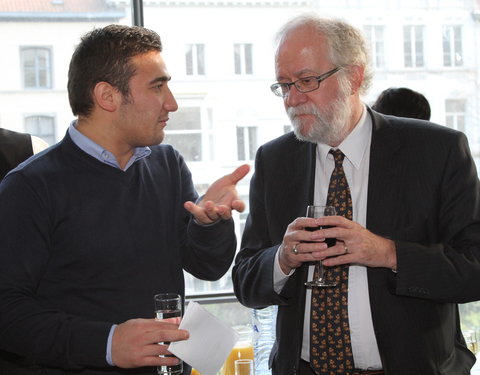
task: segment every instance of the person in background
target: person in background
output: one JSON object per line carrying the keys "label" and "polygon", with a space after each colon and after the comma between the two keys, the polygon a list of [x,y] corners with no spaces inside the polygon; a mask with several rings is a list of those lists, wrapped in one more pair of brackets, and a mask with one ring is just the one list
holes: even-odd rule
{"label": "person in background", "polygon": [[425,96],[418,92],[405,87],[395,88],[392,87],[385,90],[380,94],[375,102],[372,106],[372,109],[383,114],[409,118],[414,118],[426,120],[430,120],[431,112],[429,103]]}
{"label": "person in background", "polygon": [[48,144],[40,138],[29,134],[17,132],[1,128],[0,129],[0,181],[11,170],[34,154],[35,154],[47,148]]}
{"label": "person in background", "polygon": [[[480,295],[480,185],[466,137],[463,133],[425,121],[383,115],[371,110],[361,99],[370,86],[372,75],[365,39],[357,29],[343,21],[309,14],[296,17],[285,24],[279,32],[275,60],[276,83],[271,86],[273,93],[281,98],[295,130],[265,144],[258,149],[250,189],[250,211],[232,274],[235,293],[241,303],[254,309],[278,304],[275,342],[269,359],[273,375],[358,374],[412,375],[469,374],[476,358],[467,348],[462,335],[457,304],[478,300]],[[306,288],[305,281],[313,279],[314,263],[321,259],[326,269],[325,279],[335,286]],[[339,214],[315,219],[305,217],[306,206],[332,204]],[[337,242],[329,247],[324,240],[334,238]]]}
{"label": "person in background", "polygon": [[[170,112],[177,111],[177,103],[169,87],[170,76],[163,58],[161,40],[155,32],[139,27],[112,25],[93,30],[82,38],[71,59],[68,77],[68,91],[71,108],[77,119],[72,122],[63,140],[45,152],[35,155],[20,167],[8,174],[0,185],[0,372],[11,375],[30,374],[58,375],[63,374],[93,375],[102,374],[154,374],[156,366],[177,364],[178,358],[158,356],[168,354],[167,345],[158,343],[188,340],[188,331],[178,329],[178,320],[154,320],[154,294],[168,292],[184,295],[184,270],[202,280],[217,280],[230,268],[236,249],[232,210],[242,211],[245,205],[237,196],[236,183],[248,173],[249,165],[244,165],[213,183],[200,199],[197,195],[188,169],[181,155],[171,145],[161,145]],[[184,365],[184,372],[189,373],[189,366]]]}

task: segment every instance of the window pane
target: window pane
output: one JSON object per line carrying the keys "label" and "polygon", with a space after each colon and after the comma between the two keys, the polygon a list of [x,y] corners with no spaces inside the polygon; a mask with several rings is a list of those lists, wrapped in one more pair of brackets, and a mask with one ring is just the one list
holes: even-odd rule
{"label": "window pane", "polygon": [[404,26],[404,61],[405,67],[411,67],[413,66],[412,45],[413,43],[411,31],[411,27],[406,26],[405,28]]}
{"label": "window pane", "polygon": [[55,122],[53,117],[49,116],[30,116],[25,118],[25,132],[38,137],[42,139],[50,145],[53,145],[55,142]]}
{"label": "window pane", "polygon": [[205,73],[205,62],[204,49],[204,45],[202,44],[198,44],[196,45],[197,53],[197,74],[200,75],[204,75]]}
{"label": "window pane", "polygon": [[192,52],[193,45],[190,44],[186,46],[186,74],[189,75],[193,75],[193,50]]}
{"label": "window pane", "polygon": [[23,71],[25,88],[50,88],[51,86],[50,78],[51,74],[50,69],[50,50],[45,48],[23,48],[21,52],[23,63]]}
{"label": "window pane", "polygon": [[466,109],[466,100],[462,99],[447,99],[445,102],[446,121],[446,125],[454,129],[464,132],[466,131],[466,126],[465,122],[466,114],[465,115]]}
{"label": "window pane", "polygon": [[249,137],[249,141],[248,145],[249,149],[249,160],[253,160],[255,159],[255,155],[258,147],[257,134],[257,128],[255,127],[248,127],[249,132],[248,133]]}
{"label": "window pane", "polygon": [[415,26],[415,52],[416,60],[415,58],[416,63],[415,67],[423,67],[424,65],[423,41],[423,27],[419,26]]}
{"label": "window pane", "polygon": [[241,45],[237,44],[235,44],[234,47],[234,64],[235,74],[241,74],[242,72],[242,53],[241,55],[242,50]]}
{"label": "window pane", "polygon": [[372,62],[376,68],[385,68],[385,63],[384,26],[372,25],[374,26],[364,26],[364,30],[365,36],[369,42],[372,56]]}
{"label": "window pane", "polygon": [[169,113],[169,118],[168,125],[166,129],[168,133],[175,130],[196,130],[201,129],[201,115],[200,108],[190,108],[186,107],[184,108],[180,108],[175,112]]}
{"label": "window pane", "polygon": [[252,74],[253,70],[253,68],[252,63],[253,65],[252,56],[252,45],[250,44],[246,44],[244,45],[245,55],[245,73],[248,74]]}
{"label": "window pane", "polygon": [[174,134],[170,133],[165,135],[164,143],[173,145],[182,155],[186,161],[201,161],[202,157],[202,151],[201,134],[198,133],[194,134],[190,134],[186,133],[182,134]]}
{"label": "window pane", "polygon": [[246,146],[245,139],[245,128],[243,127],[237,127],[237,154],[238,160],[246,160],[245,150]]}

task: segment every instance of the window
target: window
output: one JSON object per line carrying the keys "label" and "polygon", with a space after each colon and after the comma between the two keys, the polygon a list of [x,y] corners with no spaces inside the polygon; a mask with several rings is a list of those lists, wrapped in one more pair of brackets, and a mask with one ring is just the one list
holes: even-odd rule
{"label": "window", "polygon": [[204,44],[186,44],[186,74],[191,76],[192,75],[205,75],[205,67]]}
{"label": "window", "polygon": [[454,67],[463,65],[462,44],[462,30],[461,26],[443,26],[443,65],[446,67]]}
{"label": "window", "polygon": [[404,26],[404,63],[405,67],[424,67],[424,36],[423,34],[424,30],[424,26],[414,25],[412,26]]}
{"label": "window", "polygon": [[[243,1],[228,0],[189,2],[179,0],[163,1],[143,1],[145,25],[159,33],[164,43],[165,60],[172,78],[170,86],[179,103],[179,111],[170,114],[165,140],[181,152],[190,167],[198,192],[202,193],[214,179],[232,171],[234,167],[246,161],[251,164],[258,146],[292,129],[281,102],[272,96],[269,87],[274,80],[274,37],[280,25],[289,18],[306,11],[338,15],[363,28],[371,47],[374,66],[380,70],[363,101],[370,104],[387,87],[403,85],[424,93],[432,105],[432,117],[437,122],[466,132],[477,163],[480,168],[480,109],[461,98],[479,98],[480,67],[474,51],[480,50],[478,3],[473,1],[447,0],[441,1],[413,0],[366,0],[330,2],[323,1],[289,1],[267,2],[259,0]],[[112,23],[131,24],[134,6],[142,1],[114,0],[63,0],[64,5],[77,5],[78,13],[66,12],[57,6],[52,10],[39,11],[35,0],[12,1],[0,2],[1,27],[0,50],[5,58],[1,60],[0,111],[1,126],[16,130],[22,129],[53,143],[63,136],[72,118],[66,93],[66,73],[73,48],[86,31]],[[229,271],[221,281],[205,282],[186,275],[186,292],[188,296],[207,294],[213,307],[229,316],[236,316],[238,304],[229,312],[219,294],[226,294],[234,301]],[[464,323],[478,329],[480,325],[480,304],[461,305],[463,326],[464,314],[469,311]],[[239,243],[248,210],[240,214],[234,213]],[[249,181],[245,178],[238,186],[239,193],[248,204]],[[239,122],[240,108],[249,107],[252,115]],[[424,70],[419,74],[411,70],[425,67],[431,61],[436,71]],[[469,73],[459,74],[451,67],[461,67]]]}
{"label": "window", "polygon": [[366,37],[370,44],[371,54],[372,58],[372,62],[376,68],[385,68],[385,42],[384,33],[385,27],[377,25],[368,25],[364,27],[365,38]]}
{"label": "window", "polygon": [[249,75],[253,74],[252,61],[252,44],[234,44],[234,52],[235,74],[238,75]]}
{"label": "window", "polygon": [[29,47],[21,49],[21,56],[23,71],[23,75],[24,87],[28,89],[33,88],[52,88],[51,75],[51,50],[46,47]]}
{"label": "window", "polygon": [[256,151],[258,147],[257,136],[257,127],[246,126],[242,127],[237,125],[237,152],[238,160],[243,161],[250,160],[254,160]]}
{"label": "window", "polygon": [[38,137],[42,139],[50,145],[53,145],[55,142],[55,120],[53,116],[36,115],[38,116],[29,116],[25,117],[25,132]]}
{"label": "window", "polygon": [[202,148],[201,115],[200,107],[185,107],[169,114],[169,121],[164,142],[173,145],[182,155],[186,161],[202,161]]}
{"label": "window", "polygon": [[447,99],[445,102],[445,123],[448,127],[464,132],[466,131],[465,123],[466,115],[466,104],[465,100],[461,99]]}

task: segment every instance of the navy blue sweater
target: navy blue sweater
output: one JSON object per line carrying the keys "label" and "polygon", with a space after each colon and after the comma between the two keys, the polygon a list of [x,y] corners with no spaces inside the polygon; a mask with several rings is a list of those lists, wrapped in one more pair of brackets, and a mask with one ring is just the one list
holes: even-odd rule
{"label": "navy blue sweater", "polygon": [[[47,152],[40,153],[8,175],[0,185],[0,350],[18,355],[28,362],[51,368],[80,369],[80,374],[125,373],[107,366],[105,358],[106,341],[111,325],[133,318],[153,318],[153,295],[162,292],[184,293],[183,269],[204,280],[217,280],[227,271],[233,259],[236,243],[232,221],[223,221],[207,228],[194,223],[190,215],[183,207],[184,201],[197,199],[188,168],[182,158],[172,147],[165,145],[152,147],[151,155],[134,163],[126,172],[104,164],[79,149],[67,135],[64,140]],[[152,369],[132,370],[153,374]],[[46,374],[62,374],[43,368]]]}

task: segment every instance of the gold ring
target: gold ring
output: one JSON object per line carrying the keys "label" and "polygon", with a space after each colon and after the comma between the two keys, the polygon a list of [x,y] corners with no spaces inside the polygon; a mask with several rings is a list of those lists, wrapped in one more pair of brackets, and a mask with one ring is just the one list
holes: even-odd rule
{"label": "gold ring", "polygon": [[298,253],[298,251],[296,247],[297,247],[297,244],[295,244],[292,249],[292,251],[296,256]]}
{"label": "gold ring", "polygon": [[344,246],[345,254],[348,254],[349,250],[347,246],[345,244]]}

